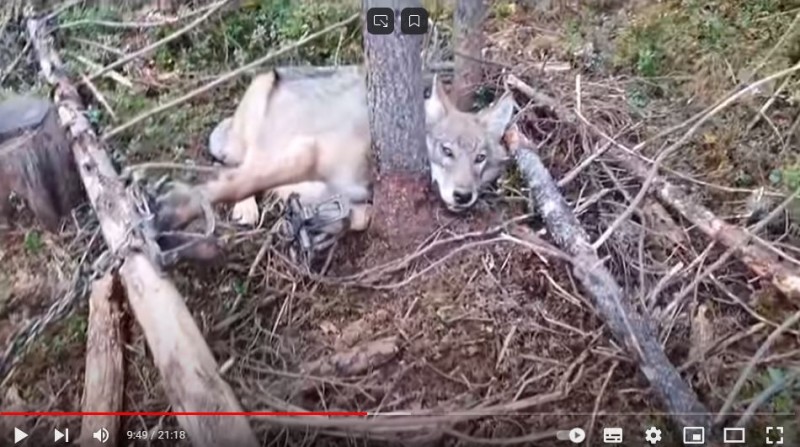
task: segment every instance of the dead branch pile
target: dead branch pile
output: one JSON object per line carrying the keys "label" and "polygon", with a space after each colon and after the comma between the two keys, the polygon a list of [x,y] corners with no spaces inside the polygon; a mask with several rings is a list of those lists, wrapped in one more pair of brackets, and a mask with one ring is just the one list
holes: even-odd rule
{"label": "dead branch pile", "polygon": [[[554,438],[554,427],[582,426],[592,436],[599,425],[633,424],[609,414],[670,412],[678,425],[705,426],[714,434],[733,412],[744,412],[735,423],[746,426],[771,397],[790,386],[796,374],[742,402],[741,393],[757,366],[797,363],[797,307],[800,262],[792,256],[793,235],[772,233],[768,226],[784,214],[796,196],[768,190],[769,197],[784,197],[753,221],[731,221],[702,188],[735,198],[753,191],[708,184],[670,162],[706,127],[760,85],[790,77],[800,66],[789,67],[743,87],[681,124],[656,128],[627,112],[626,79],[578,73],[567,63],[532,64],[505,29],[489,35],[491,63],[485,76],[514,91],[521,108],[508,139],[524,182],[507,181],[505,201],[488,213],[466,219],[439,218],[437,229],[413,251],[378,266],[358,257],[358,245],[335,247],[320,274],[298,269],[276,242],[277,213],[267,212],[259,228],[243,232],[219,225],[228,249],[225,267],[209,271],[193,265],[171,275],[175,285],[153,265],[155,243],[146,224],[147,210],[120,179],[108,159],[105,146],[168,109],[184,104],[270,59],[356,19],[351,17],[201,86],[165,101],[97,137],[83,115],[84,104],[38,19],[29,20],[29,35],[43,73],[53,86],[60,117],[71,133],[72,152],[137,323],[123,353],[136,365],[122,372],[118,296],[113,275],[97,281],[92,292],[86,366],[100,373],[85,375],[87,389],[70,389],[87,410],[123,407],[132,410],[362,411],[370,413],[369,418],[301,417],[256,417],[206,421],[186,416],[177,421],[198,445],[212,445],[223,438],[254,446],[258,439],[303,443],[310,436],[434,442],[449,438],[469,443],[522,444]],[[129,83],[135,65],[160,45],[201,25],[227,2],[205,6],[202,16],[168,36],[83,77],[97,102],[114,111],[92,79],[114,73],[114,82]],[[176,424],[171,420],[129,418],[119,430],[151,430]],[[128,399],[107,384],[124,380]],[[97,422],[86,420],[82,430],[94,430]]]}

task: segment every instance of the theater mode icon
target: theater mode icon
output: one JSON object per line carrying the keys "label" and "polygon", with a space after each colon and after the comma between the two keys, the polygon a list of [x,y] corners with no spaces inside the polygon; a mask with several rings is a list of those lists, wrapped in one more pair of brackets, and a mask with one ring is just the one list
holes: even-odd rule
{"label": "theater mode icon", "polygon": [[745,429],[738,427],[725,427],[723,433],[723,440],[725,444],[745,444]]}

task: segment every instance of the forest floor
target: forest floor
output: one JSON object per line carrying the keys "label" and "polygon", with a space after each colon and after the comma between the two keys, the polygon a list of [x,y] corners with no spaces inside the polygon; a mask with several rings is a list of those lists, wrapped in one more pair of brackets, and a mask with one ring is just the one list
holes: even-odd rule
{"label": "forest floor", "polygon": [[[487,416],[449,424],[445,436],[448,446],[484,438],[504,439],[580,426],[598,443],[604,426],[624,426],[638,439],[649,426],[669,427],[670,421],[637,365],[610,336],[591,301],[577,285],[568,265],[501,237],[467,237],[526,213],[526,192],[514,170],[503,183],[503,197],[463,218],[433,212],[427,244],[437,240],[437,251],[393,254],[407,263],[380,265],[360,255],[372,240],[355,236],[334,250],[323,282],[301,272],[272,240],[280,206],[265,197],[261,226],[243,230],[221,222],[226,247],[223,262],[210,267],[186,266],[170,272],[233,390],[246,410],[370,411],[453,416],[466,412],[507,413],[513,408],[524,415]],[[791,0],[714,0],[599,2],[603,7],[558,8],[545,12],[529,10],[510,0],[494,1],[486,24],[485,83],[477,90],[484,106],[511,73],[552,101],[549,105],[514,92],[522,109],[517,122],[557,181],[607,143],[602,132],[629,149],[645,141],[640,154],[648,161],[687,132],[687,120],[718,103],[733,91],[800,62],[800,4]],[[800,327],[786,329],[759,360],[738,396],[729,396],[742,371],[773,330],[798,310],[798,300],[784,297],[766,280],[756,277],[735,255],[700,281],[692,281],[726,250],[664,204],[648,198],[598,252],[635,307],[647,316],[672,363],[713,413],[731,397],[739,413],[766,393],[778,390],[751,416],[751,446],[762,445],[764,424],[784,425],[788,445],[798,440]],[[88,276],[104,245],[89,207],[77,210],[58,235],[41,231],[21,203],[13,227],[0,233],[0,346],[4,346],[3,370],[15,360],[0,384],[1,409],[80,411],[86,341]],[[800,77],[792,75],[761,85],[717,113],[664,162],[662,173],[703,205],[732,224],[749,228],[800,186]],[[109,107],[94,102],[87,114],[102,134],[247,62],[356,12],[351,3],[265,0],[209,17],[181,37],[95,81]],[[232,112],[250,76],[244,76],[115,134],[108,142],[115,164],[127,166],[151,160],[210,165],[205,149],[210,129]],[[200,15],[144,29],[109,26],[106,22],[164,22],[160,12],[72,7],[57,15],[56,43],[72,74],[86,73],[172,33]],[[604,154],[561,189],[592,241],[613,223],[640,190],[642,180]],[[384,426],[380,416],[367,425],[318,418],[309,429],[296,430],[253,417],[251,424],[264,445],[359,439],[405,439],[442,434],[440,426]],[[132,317],[125,319],[125,411],[166,411],[170,408],[140,328]],[[0,30],[0,97],[22,92],[47,94],[26,39],[23,21],[10,13]],[[287,54],[278,64],[347,64],[361,60],[361,30],[352,24]],[[800,205],[794,201],[758,234],[759,243],[781,253],[789,267],[798,269]],[[383,342],[391,353],[365,370],[344,376],[325,363],[332,355]],[[81,418],[0,419],[2,436],[15,425],[51,435],[53,427],[69,427],[78,434]],[[432,57],[448,61],[451,12],[428,1],[441,39]],[[123,432],[178,426],[174,418],[132,417],[124,420]],[[66,315],[39,331],[29,330],[56,303],[68,303]],[[664,431],[663,445],[679,445],[679,431]],[[536,215],[529,222],[537,233],[544,225]],[[676,132],[663,136],[658,133],[679,125]],[[192,172],[174,173],[192,181]]]}

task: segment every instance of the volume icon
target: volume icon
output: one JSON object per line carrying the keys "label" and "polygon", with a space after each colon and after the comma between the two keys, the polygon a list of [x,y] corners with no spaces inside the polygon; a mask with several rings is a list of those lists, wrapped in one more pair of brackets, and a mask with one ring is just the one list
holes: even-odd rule
{"label": "volume icon", "polygon": [[93,433],[93,438],[103,443],[107,442],[109,438],[109,432],[104,428],[100,428],[100,429]]}

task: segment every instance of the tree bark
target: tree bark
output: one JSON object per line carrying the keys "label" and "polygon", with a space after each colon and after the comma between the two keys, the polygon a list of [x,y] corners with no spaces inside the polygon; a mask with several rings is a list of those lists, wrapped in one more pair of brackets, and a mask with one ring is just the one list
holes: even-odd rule
{"label": "tree bark", "polygon": [[24,199],[38,221],[49,231],[57,231],[62,217],[70,212],[72,208],[83,200],[84,195],[66,134],[59,124],[56,108],[50,101],[31,97],[15,97],[0,104],[0,225],[10,217],[11,209],[8,199],[11,192],[17,193]]}
{"label": "tree bark", "polygon": [[[402,34],[400,30],[400,10],[410,7],[421,7],[420,0],[363,0],[364,49],[367,71],[367,84],[370,125],[379,174],[404,171],[411,173],[425,172],[428,168],[424,136],[425,132],[421,52],[423,35]],[[391,35],[373,35],[366,32],[366,10],[374,7],[387,7],[395,10],[395,29]]]}
{"label": "tree bark", "polygon": [[623,345],[627,354],[634,359],[654,390],[665,404],[669,413],[683,426],[704,426],[707,433],[711,433],[711,418],[709,412],[700,402],[695,392],[682,378],[669,360],[646,318],[638,313],[592,248],[588,237],[558,189],[550,174],[534,151],[532,143],[515,129],[506,133],[506,140],[517,162],[518,167],[530,191],[530,207],[541,210],[548,232],[559,247],[572,256],[573,273],[591,298],[604,322],[616,340]]}
{"label": "tree bark", "polygon": [[482,49],[484,45],[484,37],[482,26],[487,10],[484,0],[458,0],[454,17],[454,34],[455,49],[454,60],[455,64],[453,89],[451,96],[459,109],[463,111],[471,111],[474,107],[474,91],[477,85],[481,82],[483,73],[480,61]]}
{"label": "tree bark", "polygon": [[[93,283],[92,290],[89,299],[89,317],[84,388],[82,402],[82,410],[86,412],[116,412],[122,410],[124,383],[123,342],[120,326],[121,311],[120,304],[122,297],[116,275],[109,272]],[[92,434],[104,428],[109,433],[108,446],[113,447],[117,445],[120,422],[119,416],[82,416],[80,444],[92,445]]]}
{"label": "tree bark", "polygon": [[[98,218],[101,230],[111,253],[123,261],[119,271],[132,310],[144,333],[163,381],[162,385],[173,410],[179,412],[243,412],[232,390],[219,374],[219,367],[178,290],[155,266],[152,257],[157,248],[146,219],[139,211],[82,111],[84,107],[76,88],[65,73],[60,57],[53,47],[51,34],[46,31],[44,21],[29,19],[28,32],[44,78],[53,86],[60,119],[69,129],[73,140],[72,152],[89,199]],[[231,445],[254,447],[259,445],[246,417],[202,416],[177,416],[178,422],[186,431],[192,445],[200,447]]]}

